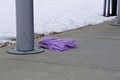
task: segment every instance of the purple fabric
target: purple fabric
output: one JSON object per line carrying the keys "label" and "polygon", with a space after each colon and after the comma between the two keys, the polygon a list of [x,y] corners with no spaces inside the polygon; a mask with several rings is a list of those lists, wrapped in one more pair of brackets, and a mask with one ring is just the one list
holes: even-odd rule
{"label": "purple fabric", "polygon": [[64,51],[72,48],[76,48],[77,46],[76,41],[75,40],[65,39],[60,39],[54,36],[45,36],[47,37],[43,37],[38,43],[40,44],[38,45],[40,48],[44,48],[56,51]]}

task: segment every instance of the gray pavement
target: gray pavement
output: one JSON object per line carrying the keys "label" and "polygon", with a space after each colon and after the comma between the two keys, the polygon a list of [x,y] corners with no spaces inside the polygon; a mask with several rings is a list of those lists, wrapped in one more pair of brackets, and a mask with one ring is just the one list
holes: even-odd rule
{"label": "gray pavement", "polygon": [[68,38],[76,40],[78,44],[78,48],[62,52],[58,52],[47,50],[43,53],[32,55],[11,55],[6,53],[5,51],[12,46],[10,46],[2,48],[0,48],[0,80],[120,80],[120,26],[117,26],[119,27],[109,25],[110,23],[111,22],[106,22],[101,24],[89,26],[87,27],[74,30],[70,31],[64,32],[61,34],[59,34],[55,35],[61,38]]}

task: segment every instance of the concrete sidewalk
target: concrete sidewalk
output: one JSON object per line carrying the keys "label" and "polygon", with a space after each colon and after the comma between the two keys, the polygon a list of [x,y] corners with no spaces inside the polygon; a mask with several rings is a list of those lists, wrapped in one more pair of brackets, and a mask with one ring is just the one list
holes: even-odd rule
{"label": "concrete sidewalk", "polygon": [[84,28],[77,29],[72,31],[69,31],[56,35],[62,38],[68,38],[72,39],[77,40],[78,46],[78,48],[77,49],[73,49],[66,51],[62,52],[58,52],[47,50],[45,50],[45,52],[40,54],[30,55],[11,55],[6,53],[5,50],[10,47],[1,48],[0,51],[0,80],[120,80],[120,26],[117,27],[109,25],[110,22],[106,22],[98,25],[89,26]]}

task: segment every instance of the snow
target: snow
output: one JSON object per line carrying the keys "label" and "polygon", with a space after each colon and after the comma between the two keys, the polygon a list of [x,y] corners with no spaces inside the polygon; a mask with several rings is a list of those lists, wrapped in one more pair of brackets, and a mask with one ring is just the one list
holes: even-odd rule
{"label": "snow", "polygon": [[[40,34],[45,33],[43,34],[48,34],[51,32],[60,32],[68,30],[82,27],[86,25],[92,24],[96,24],[101,23],[104,21],[110,20],[114,18],[114,17],[107,18],[102,16],[103,10],[103,1],[105,0],[34,0],[34,14],[35,18],[34,21],[35,33],[39,33]],[[15,0],[1,0],[0,3],[0,43],[3,43],[7,41],[11,38],[15,38],[16,36],[16,32],[15,7]]]}

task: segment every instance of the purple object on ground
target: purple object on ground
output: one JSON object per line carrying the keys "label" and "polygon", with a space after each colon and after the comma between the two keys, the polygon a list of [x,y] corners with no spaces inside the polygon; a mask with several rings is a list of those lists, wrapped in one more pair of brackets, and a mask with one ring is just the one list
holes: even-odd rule
{"label": "purple object on ground", "polygon": [[40,44],[38,45],[40,48],[51,49],[49,50],[59,51],[63,51],[68,50],[72,48],[76,48],[77,46],[76,41],[75,40],[65,39],[60,39],[54,36],[45,36],[47,37],[43,37],[38,43]]}

